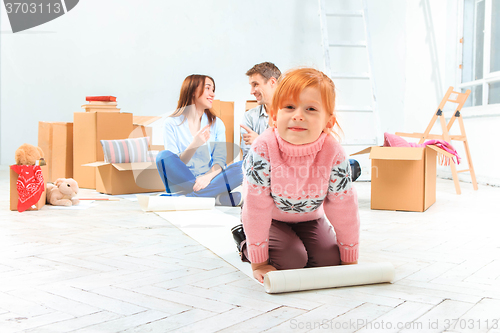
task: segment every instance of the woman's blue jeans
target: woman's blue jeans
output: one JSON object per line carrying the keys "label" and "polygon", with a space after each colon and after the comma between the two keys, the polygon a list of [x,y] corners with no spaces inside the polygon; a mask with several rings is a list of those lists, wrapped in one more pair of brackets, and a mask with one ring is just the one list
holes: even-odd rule
{"label": "woman's blue jeans", "polygon": [[156,162],[157,168],[165,187],[167,193],[173,193],[185,195],[188,197],[215,197],[220,194],[225,193],[227,194],[235,188],[242,184],[243,178],[242,165],[242,161],[237,162],[230,165],[215,177],[212,180],[208,186],[201,190],[194,192],[193,188],[196,178],[186,165],[180,159],[177,155],[165,149],[157,155]]}

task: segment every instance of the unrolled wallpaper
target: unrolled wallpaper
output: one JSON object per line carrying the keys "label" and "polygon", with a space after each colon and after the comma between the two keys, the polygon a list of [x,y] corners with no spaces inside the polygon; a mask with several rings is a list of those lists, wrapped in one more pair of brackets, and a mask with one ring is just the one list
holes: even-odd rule
{"label": "unrolled wallpaper", "polygon": [[215,204],[215,198],[183,197],[161,196],[155,195],[151,196],[147,195],[137,195],[137,198],[142,210],[147,212],[152,211],[156,212],[167,211],[199,210],[210,210],[214,208]]}

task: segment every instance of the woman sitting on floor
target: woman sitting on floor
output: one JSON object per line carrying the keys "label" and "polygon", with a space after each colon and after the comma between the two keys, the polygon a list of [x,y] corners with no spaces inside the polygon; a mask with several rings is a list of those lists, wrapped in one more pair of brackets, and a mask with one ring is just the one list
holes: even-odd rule
{"label": "woman sitting on floor", "polygon": [[190,75],[184,81],[181,88],[177,109],[174,113],[165,120],[163,134],[165,150],[159,153],[156,160],[157,167],[166,189],[166,192],[172,195],[184,195],[188,197],[216,197],[216,204],[236,206],[240,205],[242,201],[241,192],[230,193],[233,189],[242,184],[243,177],[241,165],[241,160],[226,167],[226,148],[224,123],[212,113],[211,108],[215,93],[215,82],[211,77],[204,75]]}

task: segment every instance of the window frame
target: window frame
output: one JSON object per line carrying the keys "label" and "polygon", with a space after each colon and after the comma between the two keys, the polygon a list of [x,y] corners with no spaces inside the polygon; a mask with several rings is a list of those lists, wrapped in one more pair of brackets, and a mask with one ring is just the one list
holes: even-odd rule
{"label": "window frame", "polygon": [[500,104],[488,104],[489,90],[489,83],[500,82],[500,71],[490,72],[491,50],[492,8],[493,0],[485,0],[484,37],[483,60],[483,78],[462,83],[463,73],[463,64],[464,60],[463,56],[464,16],[464,10],[465,0],[460,0],[458,10],[458,36],[461,36],[457,49],[457,58],[460,66],[457,66],[457,83],[456,85],[458,89],[468,88],[476,86],[482,85],[482,104],[477,106],[464,107],[463,110],[467,110],[466,114],[469,114],[471,117],[500,115]]}

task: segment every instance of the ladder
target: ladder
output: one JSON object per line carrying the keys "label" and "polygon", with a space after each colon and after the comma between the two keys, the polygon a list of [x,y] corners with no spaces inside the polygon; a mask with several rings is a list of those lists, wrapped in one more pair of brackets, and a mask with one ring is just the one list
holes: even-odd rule
{"label": "ladder", "polygon": [[[462,116],[460,112],[468,97],[471,91],[468,88],[465,93],[455,92],[453,87],[449,87],[449,88],[438,107],[436,112],[433,116],[424,133],[408,133],[396,132],[395,134],[399,136],[417,138],[419,139],[419,145],[428,139],[432,139],[443,140],[449,143],[453,141],[461,141],[464,145],[465,155],[468,165],[468,169],[457,170],[453,160],[450,161],[450,166],[457,194],[461,194],[458,173],[465,172],[469,172],[470,174],[474,190],[478,190],[477,182],[471,156]],[[442,110],[443,110],[447,102],[451,102],[457,104],[453,114],[447,124],[445,118]],[[434,124],[439,120],[441,127],[442,135],[430,134]],[[458,122],[460,130],[460,135],[451,135],[450,131],[456,120]]]}
{"label": "ladder", "polygon": [[[379,145],[383,144],[383,136],[380,125],[377,106],[375,83],[371,71],[373,64],[367,18],[367,0],[347,1],[318,0],[322,42],[324,57],[324,72],[332,79],[336,86],[336,108],[338,120],[343,132],[342,145],[348,155],[361,150],[368,146]],[[367,156],[356,156],[363,170],[359,180],[369,180],[371,173],[371,164]]]}

